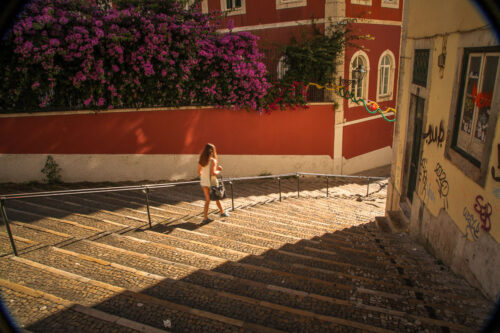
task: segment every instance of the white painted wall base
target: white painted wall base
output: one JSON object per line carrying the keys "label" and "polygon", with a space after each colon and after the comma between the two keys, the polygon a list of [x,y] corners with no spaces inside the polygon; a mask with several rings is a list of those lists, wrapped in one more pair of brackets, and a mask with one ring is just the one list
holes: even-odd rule
{"label": "white painted wall base", "polygon": [[342,173],[348,175],[357,173],[371,169],[391,164],[392,153],[392,149],[389,145],[385,147],[350,159],[343,159]]}
{"label": "white painted wall base", "polygon": [[[110,155],[80,155],[76,154],[66,155],[52,154],[54,159],[61,169],[61,177],[64,182],[138,181],[183,180],[196,178],[198,155],[122,155],[118,154]],[[288,155],[220,155],[219,159],[224,168],[224,176],[229,177],[256,176],[254,175],[302,172],[333,173],[333,160],[330,156]],[[19,183],[33,181],[44,181],[44,176],[41,172],[47,158],[46,154],[28,154],[24,155],[10,154],[0,154],[0,183],[11,182]]]}

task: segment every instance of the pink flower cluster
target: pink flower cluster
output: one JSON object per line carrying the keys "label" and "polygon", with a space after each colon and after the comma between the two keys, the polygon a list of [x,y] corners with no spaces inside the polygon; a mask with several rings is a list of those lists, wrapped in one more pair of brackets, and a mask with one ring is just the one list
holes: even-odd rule
{"label": "pink flower cluster", "polygon": [[14,108],[27,105],[33,108],[70,107],[110,108],[121,107],[172,106],[199,104],[226,107],[258,109],[262,108],[262,100],[271,86],[265,79],[266,70],[257,47],[257,37],[245,32],[239,33],[216,34],[213,15],[203,14],[195,8],[186,10],[181,4],[166,0],[157,0],[161,7],[169,10],[155,11],[147,7],[106,9],[95,0],[78,1],[70,0],[35,0],[27,8],[15,25],[7,42],[13,51],[8,59],[2,54],[1,60],[5,68],[1,95],[8,100],[1,108]]}

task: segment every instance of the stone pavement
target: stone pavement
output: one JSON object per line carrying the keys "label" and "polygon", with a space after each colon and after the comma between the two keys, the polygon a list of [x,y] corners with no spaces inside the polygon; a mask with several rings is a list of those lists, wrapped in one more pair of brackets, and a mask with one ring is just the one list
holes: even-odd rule
{"label": "stone pavement", "polygon": [[[0,293],[4,303],[21,328],[35,332],[101,331],[126,332],[232,332],[237,331],[280,332],[475,332],[480,329],[493,307],[492,303],[409,238],[407,234],[378,229],[374,217],[384,215],[387,180],[371,182],[367,196],[367,182],[350,179],[329,179],[328,198],[325,178],[301,177],[299,194],[297,178],[281,179],[281,202],[276,180],[234,181],[234,209],[227,218],[219,218],[217,211],[211,211],[212,222],[201,225],[203,200],[198,184],[154,190],[150,193],[150,214],[153,226],[150,230],[144,194],[138,191],[109,192],[96,194],[59,196],[7,201],[7,212],[20,256],[13,257],[4,225],[0,227]],[[7,193],[48,190],[46,185],[2,184],[0,193]],[[107,186],[111,184],[64,184],[52,189]],[[226,208],[232,207],[231,197],[222,201]],[[386,174],[388,169],[380,168],[377,175]]]}

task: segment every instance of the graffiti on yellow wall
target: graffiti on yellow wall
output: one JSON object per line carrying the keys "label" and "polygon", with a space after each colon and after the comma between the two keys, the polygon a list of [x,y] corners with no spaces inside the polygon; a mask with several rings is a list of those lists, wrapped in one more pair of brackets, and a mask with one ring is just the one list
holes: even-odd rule
{"label": "graffiti on yellow wall", "polygon": [[476,197],[476,201],[474,204],[474,209],[479,215],[481,223],[481,229],[487,232],[490,231],[491,227],[491,222],[490,217],[492,214],[492,207],[490,203],[488,202],[483,204],[484,200],[483,196],[479,195]]}
{"label": "graffiti on yellow wall", "polygon": [[465,237],[468,239],[472,238],[472,240],[477,240],[480,228],[480,224],[478,220],[475,217],[467,208],[468,207],[464,207],[463,214],[464,217],[466,221],[466,232]]}
{"label": "graffiti on yellow wall", "polygon": [[428,125],[428,129],[426,133],[423,134],[423,139],[427,140],[425,141],[428,145],[435,142],[437,143],[438,147],[441,147],[444,141],[445,135],[445,131],[443,127],[443,121],[441,121],[439,127],[431,124]]}
{"label": "graffiti on yellow wall", "polygon": [[447,180],[446,173],[438,161],[434,170],[436,174],[437,178],[436,181],[438,185],[438,192],[440,196],[443,200],[443,204],[445,209],[448,209],[448,201],[447,197],[449,192],[449,184]]}

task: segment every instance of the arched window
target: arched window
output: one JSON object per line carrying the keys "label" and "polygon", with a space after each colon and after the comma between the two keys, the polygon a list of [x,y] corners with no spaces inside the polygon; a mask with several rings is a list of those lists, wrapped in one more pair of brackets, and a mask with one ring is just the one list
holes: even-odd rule
{"label": "arched window", "polygon": [[[369,77],[369,65],[368,58],[365,52],[359,51],[352,56],[349,71],[349,77],[352,81],[350,89],[352,93],[354,93],[355,98],[357,99],[361,98],[366,99],[367,97]],[[355,72],[362,68],[366,71],[364,75],[365,76],[358,80],[356,80]]]}
{"label": "arched window", "polygon": [[379,62],[379,71],[377,95],[377,100],[387,100],[392,99],[393,92],[394,78],[394,57],[391,51],[387,50],[381,55]]}

